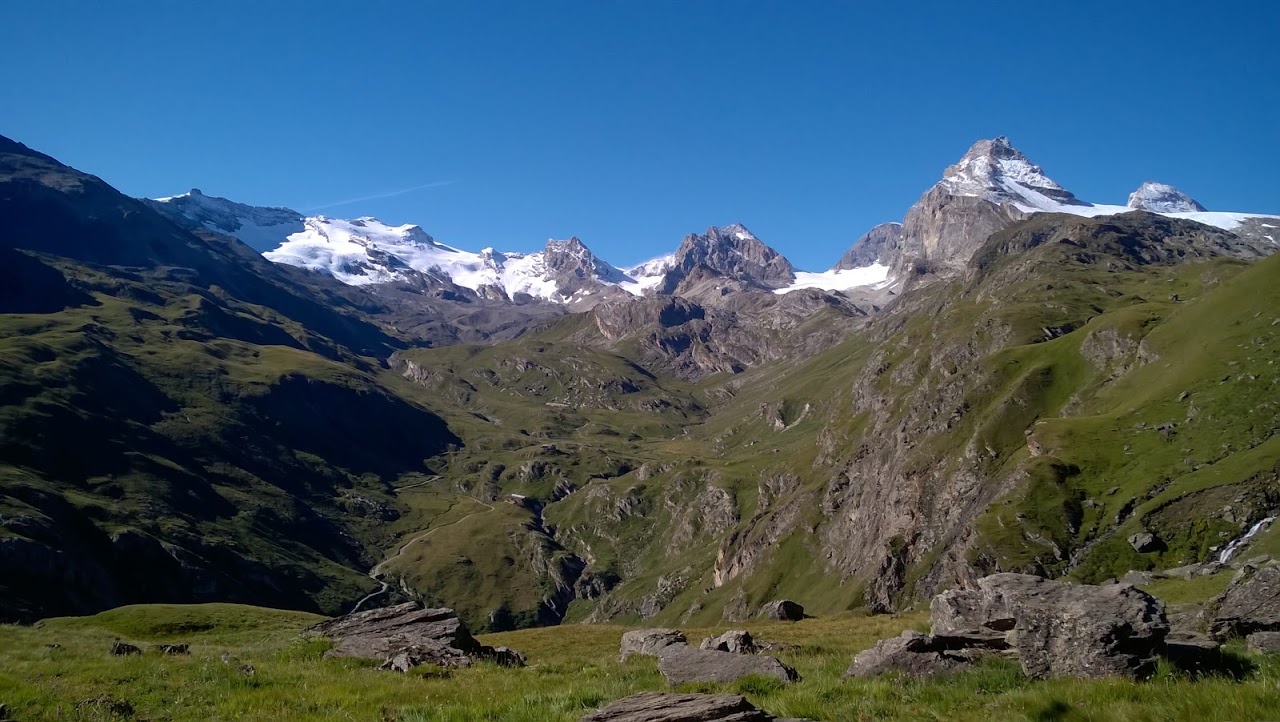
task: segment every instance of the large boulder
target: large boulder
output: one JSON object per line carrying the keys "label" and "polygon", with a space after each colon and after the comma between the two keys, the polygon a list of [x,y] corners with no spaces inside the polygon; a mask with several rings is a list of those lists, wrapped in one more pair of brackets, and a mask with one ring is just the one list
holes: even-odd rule
{"label": "large boulder", "polygon": [[381,661],[383,668],[402,672],[421,664],[431,664],[443,667],[464,667],[479,659],[489,659],[508,666],[523,664],[523,657],[511,650],[502,653],[475,640],[453,610],[446,608],[422,608],[414,601],[395,606],[358,612],[318,623],[306,630],[335,640],[336,644],[324,657],[349,657]]}
{"label": "large boulder", "polygon": [[936,596],[931,605],[932,632],[936,635],[962,635],[974,633],[1002,633],[1028,676],[1040,678],[1066,676],[1091,678],[1117,676],[1140,678],[1154,673],[1158,654],[1169,628],[1163,603],[1143,591],[1127,585],[1073,585],[1029,575],[1003,573],[981,578],[974,590],[951,590]]}
{"label": "large boulder", "polygon": [[580,722],[766,722],[783,721],[755,707],[742,696],[729,694],[675,694],[656,692],[642,692],[616,701],[604,708],[581,718]]}
{"label": "large boulder", "polygon": [[763,605],[757,616],[761,618],[777,621],[799,621],[805,618],[804,609],[799,603],[788,600],[776,600]]}
{"label": "large boulder", "polygon": [[882,640],[873,647],[858,653],[845,673],[844,677],[863,678],[875,677],[888,672],[895,672],[917,677],[930,677],[948,674],[973,661],[978,652],[972,649],[948,649],[948,645],[943,640],[908,629],[898,637]]}
{"label": "large boulder", "polygon": [[688,643],[684,634],[679,630],[660,628],[652,628],[628,631],[623,634],[620,646],[620,658],[623,662],[632,655],[656,656],[663,648],[674,645],[684,645]]}
{"label": "large boulder", "polygon": [[729,630],[716,637],[709,637],[702,640],[699,648],[703,650],[715,650],[738,654],[754,654],[761,650],[747,630]]}
{"label": "large boulder", "polygon": [[1139,532],[1128,537],[1128,542],[1135,551],[1139,553],[1146,553],[1159,551],[1162,546],[1160,542],[1155,535],[1149,532]]}
{"label": "large boulder", "polygon": [[1270,631],[1254,632],[1247,637],[1247,647],[1250,652],[1261,654],[1280,654],[1280,632]]}
{"label": "large boulder", "polygon": [[673,645],[662,649],[658,655],[658,669],[672,686],[691,682],[710,683],[729,683],[748,676],[755,675],[774,677],[784,682],[798,681],[799,677],[795,670],[771,656],[737,654],[723,651],[694,649],[684,645]]}
{"label": "large boulder", "polygon": [[1270,566],[1259,568],[1247,566],[1240,571],[1227,589],[1210,603],[1210,609],[1215,609],[1209,627],[1210,633],[1217,638],[1248,635],[1260,631],[1280,631],[1280,566]]}

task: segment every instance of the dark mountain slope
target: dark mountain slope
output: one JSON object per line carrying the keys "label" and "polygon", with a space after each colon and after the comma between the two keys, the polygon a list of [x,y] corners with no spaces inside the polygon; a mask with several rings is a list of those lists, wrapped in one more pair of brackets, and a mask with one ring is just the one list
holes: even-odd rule
{"label": "dark mountain slope", "polygon": [[440,418],[384,387],[379,359],[399,343],[350,307],[318,293],[237,242],[219,235],[192,235],[98,180],[7,140],[0,147],[0,253],[9,282],[0,293],[0,605],[6,620],[91,611],[130,602],[231,600],[336,612],[372,586],[364,575],[385,534],[377,522],[398,513],[388,485],[402,474],[424,471],[424,461],[458,441]]}

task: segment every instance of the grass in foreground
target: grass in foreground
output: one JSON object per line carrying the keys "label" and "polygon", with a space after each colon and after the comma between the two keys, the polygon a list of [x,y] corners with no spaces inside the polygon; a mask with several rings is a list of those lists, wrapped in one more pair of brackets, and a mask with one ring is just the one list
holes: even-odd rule
{"label": "grass in foreground", "polygon": [[[358,661],[321,659],[328,643],[298,635],[317,616],[226,604],[208,605],[154,605],[127,607],[90,617],[51,619],[36,627],[0,626],[0,697],[16,720],[64,719],[69,720],[346,720],[554,722],[576,720],[588,711],[633,692],[665,688],[652,658],[616,661],[622,627],[577,625],[486,635],[483,641],[520,648],[529,659],[529,668],[513,670],[482,664],[437,679],[383,672]],[[991,720],[1006,719],[1067,720],[1270,719],[1280,707],[1280,660],[1252,658],[1243,680],[1212,676],[1195,680],[1167,665],[1149,682],[1054,680],[1024,680],[1015,664],[996,663],[943,680],[841,680],[852,654],[908,627],[922,628],[925,616],[879,617],[844,615],[795,623],[746,623],[757,638],[794,645],[778,655],[799,670],[804,680],[788,687],[772,679],[750,678],[732,685],[689,687],[684,690],[738,692],[772,713],[823,720]],[[142,646],[158,642],[190,642],[191,656],[171,658],[149,650],[141,656],[111,657],[106,651],[116,638]],[[685,629],[692,642],[724,628]],[[254,666],[251,677],[240,670],[242,663]]]}

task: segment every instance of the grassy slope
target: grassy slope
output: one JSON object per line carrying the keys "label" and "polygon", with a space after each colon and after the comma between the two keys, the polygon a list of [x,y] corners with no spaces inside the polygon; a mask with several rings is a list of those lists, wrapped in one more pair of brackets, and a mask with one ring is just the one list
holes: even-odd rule
{"label": "grassy slope", "polygon": [[[343,506],[343,496],[355,495],[393,506],[387,482],[415,468],[452,438],[441,421],[382,387],[376,367],[268,309],[173,284],[115,278],[65,263],[60,268],[93,291],[91,302],[54,313],[0,315],[0,459],[0,538],[29,539],[76,551],[122,581],[121,561],[150,565],[138,551],[110,549],[124,532],[185,548],[211,570],[223,598],[246,599],[275,585],[292,586],[271,598],[277,603],[336,611],[373,584],[363,576],[367,551],[390,542],[378,524]],[[64,584],[40,576],[27,580],[10,576],[0,586],[22,602],[10,614],[62,608],[65,599],[39,593]],[[159,597],[189,601],[188,590],[164,588],[165,580],[132,579],[89,605]],[[257,592],[235,591],[237,575],[259,579]],[[67,579],[93,577],[82,570],[53,571]],[[340,526],[369,546],[336,533]],[[176,577],[176,571],[160,566],[156,574]]]}
{"label": "grassy slope", "polygon": [[[320,659],[328,643],[299,636],[299,631],[317,618],[304,614],[233,605],[131,606],[90,617],[52,619],[35,628],[0,626],[0,696],[15,719],[112,720],[104,706],[91,704],[102,696],[132,705],[133,718],[155,720],[344,720],[570,722],[593,708],[636,691],[665,688],[651,657],[616,661],[622,626],[578,626],[529,630],[481,637],[486,643],[512,645],[527,655],[531,666],[513,671],[482,664],[436,680],[379,671],[357,661]],[[1280,660],[1251,658],[1243,682],[1220,676],[1194,680],[1166,665],[1150,682],[1056,680],[1041,682],[1023,680],[1015,664],[997,663],[941,681],[839,679],[853,653],[907,627],[922,628],[923,617],[841,615],[795,623],[751,624],[755,637],[795,645],[778,655],[798,669],[804,679],[791,687],[757,677],[722,686],[690,685],[682,690],[741,692],[770,712],[819,720],[1016,719],[1092,720],[1265,719],[1280,705]],[[142,645],[160,642],[190,642],[192,655],[171,657],[148,651],[142,656],[110,657],[106,649],[118,638]],[[686,628],[694,642],[723,628]],[[251,663],[255,674],[246,677],[236,668]],[[224,653],[236,659],[230,666],[219,661]]]}
{"label": "grassy slope", "polygon": [[[953,469],[969,447],[987,451],[982,470],[992,488],[1014,488],[976,522],[981,536],[971,558],[980,568],[1043,570],[1097,580],[1135,568],[1174,566],[1199,559],[1238,528],[1217,518],[1224,500],[1186,493],[1211,486],[1250,483],[1248,516],[1262,510],[1274,491],[1275,403],[1263,401],[1275,374],[1272,318],[1264,310],[1276,307],[1277,257],[1252,265],[1228,259],[1116,268],[1072,259],[1077,247],[1045,246],[986,268],[976,283],[935,286],[927,305],[881,320],[870,330],[812,358],[778,362],[695,385],[638,376],[624,344],[611,353],[561,347],[559,327],[487,349],[462,347],[408,352],[404,356],[436,372],[424,385],[407,391],[452,420],[469,445],[447,461],[448,484],[467,493],[521,493],[550,501],[551,481],[521,479],[520,467],[544,459],[580,489],[544,512],[559,541],[592,563],[588,571],[623,577],[617,620],[636,620],[635,606],[668,575],[689,581],[658,621],[688,620],[710,624],[739,593],[750,606],[783,595],[828,614],[861,604],[861,584],[830,572],[817,545],[822,494],[832,477],[878,431],[866,415],[851,412],[869,358],[884,366],[874,389],[894,400],[883,428],[919,412],[908,400],[914,392],[924,404],[959,371],[965,373],[964,416],[940,433],[928,417],[908,431],[917,440],[905,467],[925,471]],[[721,542],[733,531],[758,538],[777,508],[762,510],[757,500],[764,479],[795,478],[787,497],[806,509],[791,533],[769,544],[761,570],[719,589],[710,589],[710,569]],[[681,528],[683,511],[710,485],[731,497],[738,517],[731,529],[700,530],[679,549],[667,543]],[[1201,415],[1166,441],[1153,428],[1174,418],[1169,411],[1184,390]],[[1167,537],[1167,551],[1145,557],[1134,554],[1123,539],[1145,523]],[[468,530],[477,547],[508,548],[506,526]],[[446,554],[417,561],[406,573],[420,578],[450,574]],[[906,596],[936,558],[937,549],[919,554],[908,571]],[[1123,348],[1115,359],[1090,360],[1098,340],[1115,337]],[[629,394],[597,393],[612,379],[635,379],[638,390]],[[673,407],[636,414],[636,403],[662,395],[676,401]],[[766,419],[765,408],[778,408],[788,428],[780,432]],[[990,351],[969,362],[954,353],[970,345]],[[595,603],[579,601],[569,619],[584,619]],[[1027,448],[1027,429],[1046,452],[1033,459]],[[544,456],[546,442],[568,451],[568,458]],[[1131,498],[1137,511],[1117,524],[1114,519]],[[638,512],[615,515],[621,502],[634,503]],[[1138,343],[1159,359],[1138,360]],[[643,463],[655,469],[644,479],[634,470]],[[478,608],[497,601],[463,597]],[[547,407],[563,399],[579,408]],[[517,372],[517,359],[534,363]]]}

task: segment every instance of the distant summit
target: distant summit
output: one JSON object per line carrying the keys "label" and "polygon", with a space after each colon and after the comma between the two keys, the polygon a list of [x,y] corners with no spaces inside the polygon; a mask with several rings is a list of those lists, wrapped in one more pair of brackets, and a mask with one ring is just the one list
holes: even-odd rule
{"label": "distant summit", "polygon": [[1127,207],[1161,213],[1196,212],[1203,212],[1207,210],[1204,206],[1189,196],[1170,185],[1152,181],[1146,181],[1128,197]]}

